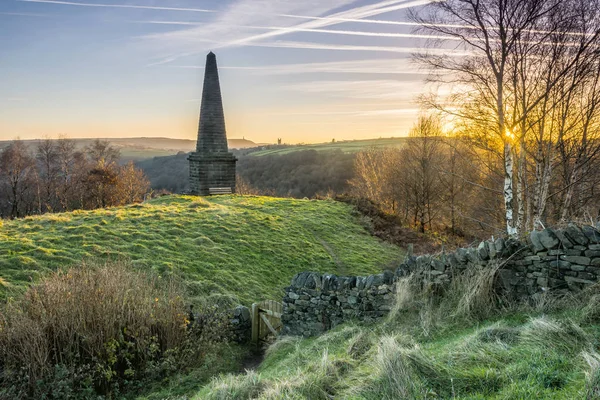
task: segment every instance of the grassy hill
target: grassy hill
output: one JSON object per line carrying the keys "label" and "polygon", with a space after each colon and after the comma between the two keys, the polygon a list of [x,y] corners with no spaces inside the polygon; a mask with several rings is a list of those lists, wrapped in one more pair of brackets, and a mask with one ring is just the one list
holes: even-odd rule
{"label": "grassy hill", "polygon": [[287,146],[288,145],[280,146],[270,146],[263,150],[253,152],[248,155],[254,156],[275,155],[281,155],[303,150],[329,151],[334,150],[340,150],[346,153],[355,153],[370,147],[380,148],[395,147],[402,147],[406,143],[407,137],[400,137],[398,138],[392,138],[372,139],[334,142],[315,144],[311,144]]}
{"label": "grassy hill", "polygon": [[124,258],[131,259],[134,265],[155,270],[161,274],[177,274],[184,277],[194,296],[210,296],[248,304],[265,298],[279,299],[282,295],[281,289],[288,284],[295,273],[304,270],[350,274],[369,274],[401,257],[401,250],[370,236],[350,206],[332,201],[310,201],[261,197],[225,196],[206,198],[187,196],[167,196],[134,206],[31,217],[20,220],[0,222],[0,297],[26,286],[32,280],[37,280],[48,271],[73,264],[85,258],[115,259]]}

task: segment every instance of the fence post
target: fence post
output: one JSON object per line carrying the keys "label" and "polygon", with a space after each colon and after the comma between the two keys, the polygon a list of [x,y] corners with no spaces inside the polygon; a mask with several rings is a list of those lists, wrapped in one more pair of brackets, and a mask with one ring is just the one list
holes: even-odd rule
{"label": "fence post", "polygon": [[406,258],[413,256],[414,248],[414,246],[411,242],[409,245],[408,243],[407,249]]}
{"label": "fence post", "polygon": [[258,304],[254,303],[252,305],[252,342],[256,344],[258,344],[259,338],[259,323],[260,325],[259,316],[259,309]]}

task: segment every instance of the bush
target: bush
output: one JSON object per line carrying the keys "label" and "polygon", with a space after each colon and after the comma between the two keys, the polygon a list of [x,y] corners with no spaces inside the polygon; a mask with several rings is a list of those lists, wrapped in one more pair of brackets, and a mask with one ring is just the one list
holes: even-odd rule
{"label": "bush", "polygon": [[190,360],[200,358],[210,344],[223,339],[221,326],[225,317],[217,318],[213,312],[203,319],[206,325],[200,329],[188,329],[189,322],[182,287],[174,281],[134,271],[127,263],[120,262],[103,265],[84,264],[64,272],[55,272],[40,283],[31,287],[20,300],[9,302],[0,311],[0,377],[0,394],[0,398],[89,398],[93,395],[114,395],[126,389],[133,389],[145,378],[164,374],[180,367]]}

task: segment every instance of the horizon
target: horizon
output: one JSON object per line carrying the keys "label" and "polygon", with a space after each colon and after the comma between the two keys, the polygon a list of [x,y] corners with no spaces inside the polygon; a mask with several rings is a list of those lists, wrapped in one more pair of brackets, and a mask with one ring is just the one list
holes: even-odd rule
{"label": "horizon", "polygon": [[250,138],[256,143],[275,143],[279,137],[289,144],[368,139],[406,136],[420,110],[415,98],[427,90],[424,71],[411,62],[411,53],[417,52],[426,39],[413,31],[414,27],[405,12],[428,4],[430,0],[310,0],[301,4],[292,1],[273,4],[267,0],[230,0],[219,2],[208,0],[138,0],[134,1],[98,0],[9,0],[0,3],[1,51],[9,57],[0,67],[0,84],[5,88],[0,99],[0,140],[54,138],[63,135],[73,138],[166,138],[196,140],[205,57],[210,50],[217,55],[225,111],[228,139]]}

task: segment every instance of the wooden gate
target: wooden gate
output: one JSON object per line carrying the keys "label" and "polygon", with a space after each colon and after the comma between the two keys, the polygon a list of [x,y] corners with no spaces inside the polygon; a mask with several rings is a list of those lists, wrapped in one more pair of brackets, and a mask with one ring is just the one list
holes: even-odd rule
{"label": "wooden gate", "polygon": [[282,309],[282,304],[278,302],[270,300],[266,300],[261,302],[252,304],[252,342],[258,344],[259,341],[270,335],[277,336],[283,326],[281,321]]}

